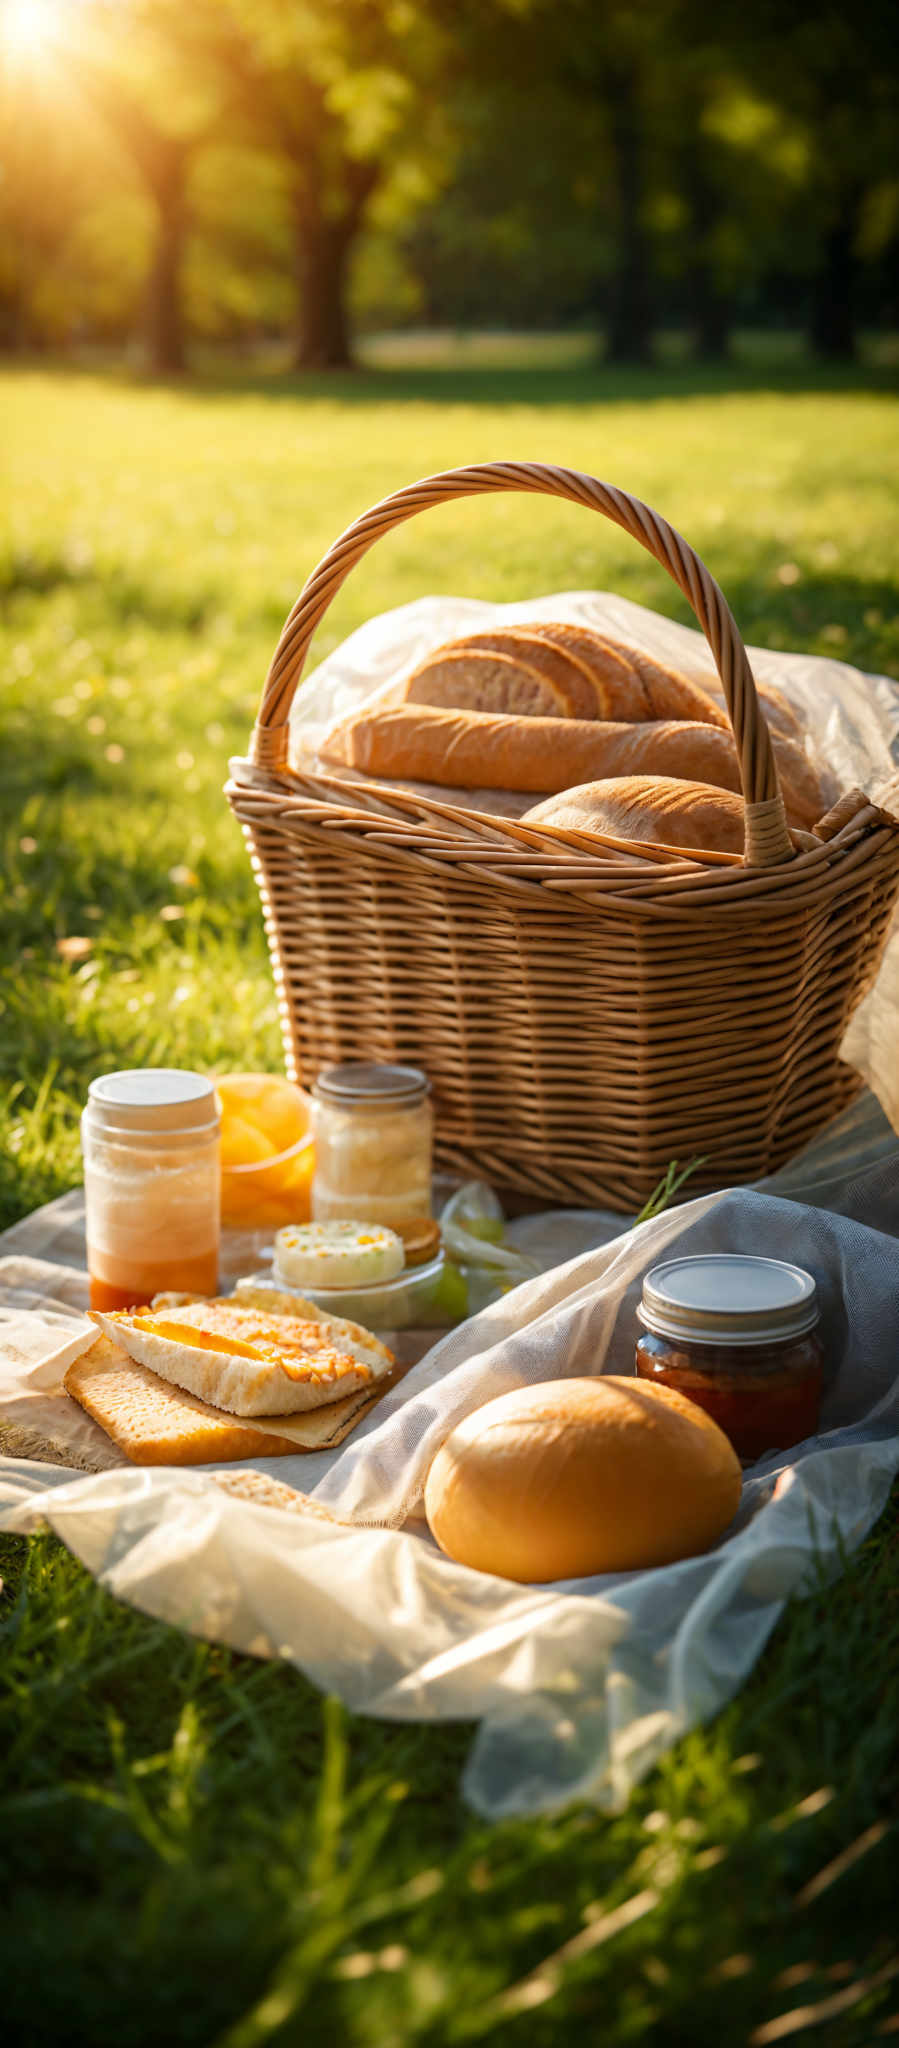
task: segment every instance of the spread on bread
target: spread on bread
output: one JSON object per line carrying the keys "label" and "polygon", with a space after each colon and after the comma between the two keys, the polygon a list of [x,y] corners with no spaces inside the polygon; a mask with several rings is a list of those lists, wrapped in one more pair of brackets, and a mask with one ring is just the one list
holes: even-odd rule
{"label": "spread on bread", "polygon": [[394,1357],[376,1337],[355,1323],[326,1316],[316,1305],[297,1298],[273,1295],[271,1309],[262,1309],[225,1300],[206,1301],[150,1313],[92,1314],[99,1329],[130,1356],[166,1381],[235,1416],[289,1415],[326,1403],[367,1385],[390,1370]]}
{"label": "spread on bread", "polygon": [[192,1466],[228,1463],[249,1458],[274,1457],[333,1448],[342,1441],[377,1399],[383,1381],[298,1415],[245,1421],[166,1381],[128,1355],[118,1343],[99,1333],[93,1345],[69,1367],[64,1380],[66,1391],[98,1425],[123,1458],[140,1465]]}

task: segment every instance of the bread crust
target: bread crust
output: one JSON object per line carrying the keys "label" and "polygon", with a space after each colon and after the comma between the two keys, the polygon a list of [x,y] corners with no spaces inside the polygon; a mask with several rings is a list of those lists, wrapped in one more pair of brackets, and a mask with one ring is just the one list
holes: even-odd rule
{"label": "bread crust", "polygon": [[744,848],[744,806],[734,793],[703,783],[653,775],[610,778],[576,787],[552,797],[525,813],[521,822],[605,834],[621,839],[739,854]]}
{"label": "bread crust", "polygon": [[435,1457],[424,1486],[427,1523],[441,1548],[457,1562],[522,1583],[537,1583],[659,1566],[708,1550],[721,1537],[736,1513],[741,1493],[740,1463],[726,1436],[703,1410],[672,1390],[630,1378],[598,1376],[531,1385],[495,1399],[457,1425]]}
{"label": "bread crust", "polygon": [[510,627],[470,634],[430,653],[407,680],[397,700],[529,715],[546,715],[589,718],[597,715],[592,671],[572,655],[527,629]]}
{"label": "bread crust", "polygon": [[574,715],[570,696],[552,680],[510,652],[457,645],[430,656],[407,680],[398,693],[398,701],[429,706],[509,713],[528,718],[569,717]]}
{"label": "bread crust", "polygon": [[633,646],[583,626],[547,624],[538,629],[556,644],[570,650],[591,667],[596,680],[597,716],[608,719],[652,720],[690,719],[730,730],[726,713],[704,689],[683,675]]}
{"label": "bread crust", "polygon": [[[279,1322],[276,1309],[259,1310],[245,1302],[196,1304],[157,1315],[91,1312],[92,1320],[117,1345],[164,1380],[235,1417],[288,1416],[326,1405],[370,1385],[393,1366],[393,1356],[376,1336],[338,1319],[287,1317],[282,1350],[277,1335],[273,1346],[270,1328]],[[202,1345],[190,1338],[201,1331]]]}
{"label": "bread crust", "polygon": [[[355,714],[333,727],[319,745],[322,759],[386,781],[408,779],[461,789],[493,788],[543,796],[616,775],[660,774],[740,792],[736,749],[730,733],[698,721],[670,720],[641,723],[563,719],[530,720],[506,715],[400,704]],[[822,814],[822,796],[816,773],[800,748],[793,741],[772,739],[789,821],[808,828]]]}

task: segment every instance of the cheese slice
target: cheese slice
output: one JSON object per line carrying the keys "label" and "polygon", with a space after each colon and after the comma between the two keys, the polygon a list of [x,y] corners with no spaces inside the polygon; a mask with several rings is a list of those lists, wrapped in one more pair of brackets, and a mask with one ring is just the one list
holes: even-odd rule
{"label": "cheese slice", "polygon": [[162,1379],[231,1414],[241,1416],[290,1415],[333,1402],[374,1383],[393,1367],[393,1355],[377,1338],[357,1324],[324,1316],[310,1305],[295,1301],[289,1314],[214,1299],[148,1312],[92,1312],[92,1321],[133,1359],[148,1367]]}

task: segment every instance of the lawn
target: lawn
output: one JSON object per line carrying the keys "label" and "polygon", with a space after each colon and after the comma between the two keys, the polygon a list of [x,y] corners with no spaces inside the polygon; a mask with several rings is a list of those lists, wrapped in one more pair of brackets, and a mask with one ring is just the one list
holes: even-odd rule
{"label": "lawn", "polygon": [[[584,1813],[488,1829],[461,1806],[456,1789],[471,1730],[392,1727],[344,1714],[293,1672],[194,1643],[115,1604],[51,1538],[0,1541],[2,1958],[6,2039],[12,2044],[360,2044],[623,2042],[753,2048],[791,2038],[861,2048],[899,2032],[894,1890],[899,1788],[899,1532],[895,1504],[835,1587],[791,1608],[741,1698],[669,1756],[619,1818]],[[887,369],[813,375],[800,362],[751,364],[704,379],[683,365],[627,376],[520,359],[513,366],[370,368],[357,379],[297,382],[218,374],[184,389],[39,369],[6,374],[0,394],[8,520],[0,554],[4,904],[0,1006],[0,1223],[8,1223],[79,1179],[78,1118],[89,1077],[115,1065],[278,1066],[276,1017],[257,900],[241,836],[220,794],[229,754],[243,750],[281,619],[334,534],[373,500],[414,477],[452,464],[508,456],[565,463],[636,490],[689,536],[723,586],[748,640],[813,650],[899,676],[894,497],[899,421]],[[570,506],[508,497],[457,504],[398,529],[359,566],[322,625],[316,658],[372,613],[437,590],[507,599],[555,589],[608,588],[687,619],[675,585],[624,535]]]}

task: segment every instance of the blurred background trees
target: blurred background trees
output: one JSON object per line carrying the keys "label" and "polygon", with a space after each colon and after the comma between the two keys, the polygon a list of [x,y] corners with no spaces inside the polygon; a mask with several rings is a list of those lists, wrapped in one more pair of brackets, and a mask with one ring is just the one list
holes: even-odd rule
{"label": "blurred background trees", "polygon": [[899,48],[891,0],[860,0],[851,12],[825,0],[720,0],[715,10],[690,0],[391,0],[0,0],[0,349],[122,346],[139,337],[146,362],[159,373],[181,371],[196,341],[249,349],[277,343],[299,369],[349,368],[355,335],[410,325],[585,329],[615,361],[647,361],[661,329],[679,328],[702,358],[725,354],[734,325],[802,325],[820,356],[851,357],[860,325],[899,325]]}

